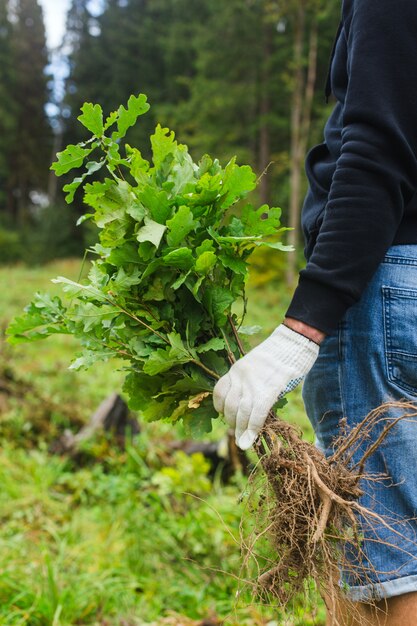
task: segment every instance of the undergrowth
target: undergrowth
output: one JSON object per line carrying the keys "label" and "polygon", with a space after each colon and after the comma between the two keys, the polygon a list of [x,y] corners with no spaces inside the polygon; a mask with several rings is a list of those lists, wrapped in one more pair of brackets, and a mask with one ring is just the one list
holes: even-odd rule
{"label": "undergrowth", "polygon": [[[297,599],[287,612],[251,604],[250,591],[236,595],[241,586],[235,577],[240,568],[239,526],[243,505],[239,498],[247,486],[246,478],[239,476],[228,486],[221,485],[217,475],[212,483],[208,477],[208,462],[199,455],[187,458],[181,451],[173,455],[167,451],[167,443],[172,437],[183,438],[182,429],[160,424],[145,424],[141,433],[123,452],[99,434],[92,444],[98,458],[87,466],[79,467],[68,459],[48,453],[49,442],[65,427],[78,428],[110,392],[120,390],[121,375],[106,363],[92,371],[74,374],[65,368],[75,344],[67,338],[54,339],[42,343],[14,348],[2,356],[17,378],[27,385],[21,397],[4,398],[0,406],[0,481],[0,623],[6,626],[61,626],[78,625],[115,626],[200,624],[203,619],[232,626],[321,626],[324,622],[322,605],[313,591],[308,601]],[[3,294],[1,326],[21,309],[35,289],[47,288],[50,275],[65,273],[77,278],[81,262],[73,261],[30,270],[22,267],[0,269],[0,286]],[[271,313],[275,305],[277,320],[285,305],[286,294],[275,285],[260,292],[249,312],[251,319],[265,318],[265,334],[275,321]],[[286,407],[287,418],[305,427],[307,436],[312,437],[296,400]],[[220,422],[208,437],[215,440],[224,437],[225,427]]]}

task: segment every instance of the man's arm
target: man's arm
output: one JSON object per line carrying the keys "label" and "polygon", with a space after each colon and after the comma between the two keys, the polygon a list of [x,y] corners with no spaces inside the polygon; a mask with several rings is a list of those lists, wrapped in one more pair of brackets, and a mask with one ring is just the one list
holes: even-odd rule
{"label": "man's arm", "polygon": [[327,335],[323,332],[305,323],[295,319],[286,316],[283,323],[288,327],[298,333],[303,335],[317,344],[320,345]]}
{"label": "man's arm", "polygon": [[317,240],[314,249],[305,269],[301,271],[299,283],[286,315],[326,332],[334,330],[348,308],[358,301],[394,239],[405,213],[417,223],[417,83],[415,79],[417,67],[417,6],[414,0],[344,0],[344,32],[347,48],[347,88],[343,106],[342,144]]}

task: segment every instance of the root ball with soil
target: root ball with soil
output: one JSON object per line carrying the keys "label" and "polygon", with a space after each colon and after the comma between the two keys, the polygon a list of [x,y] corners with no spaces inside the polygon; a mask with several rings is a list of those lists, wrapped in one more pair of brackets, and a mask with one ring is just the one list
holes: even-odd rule
{"label": "root ball with soil", "polygon": [[[259,461],[250,479],[251,485],[249,503],[251,526],[249,534],[243,521],[241,529],[243,568],[255,565],[259,574],[253,586],[255,596],[264,600],[271,599],[281,605],[287,605],[301,592],[305,591],[307,582],[312,580],[323,595],[333,598],[343,593],[337,572],[343,570],[353,580],[370,581],[378,575],[365,560],[362,545],[364,524],[384,526],[395,532],[400,541],[402,536],[401,528],[391,526],[390,520],[360,505],[363,481],[384,480],[385,476],[367,476],[366,461],[385,440],[398,422],[405,419],[412,420],[417,417],[417,408],[413,403],[386,403],[371,412],[366,418],[348,432],[344,423],[340,424],[340,433],[334,444],[334,453],[329,458],[313,445],[302,440],[296,428],[271,414],[255,447]],[[355,562],[350,562],[344,548],[347,544],[355,554]],[[399,417],[393,418],[394,411]]]}

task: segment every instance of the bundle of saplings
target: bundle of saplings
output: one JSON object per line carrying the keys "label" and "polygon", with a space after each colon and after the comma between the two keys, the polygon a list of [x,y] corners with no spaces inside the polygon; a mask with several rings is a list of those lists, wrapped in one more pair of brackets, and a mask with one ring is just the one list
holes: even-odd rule
{"label": "bundle of saplings", "polygon": [[[61,276],[52,281],[61,285],[66,299],[39,293],[8,329],[10,342],[36,341],[57,333],[70,334],[79,339],[81,350],[70,367],[77,370],[92,367],[95,363],[116,358],[126,372],[124,390],[130,406],[146,420],[183,421],[195,437],[209,432],[216,415],[211,398],[214,384],[243,353],[242,338],[252,330],[243,324],[247,301],[245,293],[251,253],[260,246],[274,247],[278,254],[288,249],[278,240],[284,229],[280,225],[280,208],[254,205],[247,199],[258,183],[252,168],[232,160],[224,167],[208,154],[195,163],[185,146],[176,141],[174,133],[158,125],[150,139],[152,160],[148,161],[138,148],[126,144],[125,134],[150,107],[142,93],[104,119],[101,106],[85,103],[78,119],[92,137],[59,153],[52,168],[59,177],[77,169],[78,177],[63,187],[69,204],[81,190],[87,211],[79,221],[92,220],[99,230],[99,242],[90,248],[93,258],[87,278],[78,283]],[[267,479],[257,497],[255,517],[259,524],[252,542],[244,540],[245,549],[257,560],[256,541],[268,531],[270,546],[268,557],[262,556],[255,590],[270,593],[285,603],[303,588],[305,581],[312,577],[320,586],[338,590],[333,571],[343,560],[343,541],[354,543],[357,554],[361,555],[359,519],[373,516],[357,503],[364,464],[350,467],[351,447],[364,444],[365,456],[373,451],[366,446],[370,431],[385,418],[380,411],[346,435],[332,458],[328,460],[313,446],[303,441],[294,427],[279,419],[273,410],[255,449],[260,459],[259,467]]]}

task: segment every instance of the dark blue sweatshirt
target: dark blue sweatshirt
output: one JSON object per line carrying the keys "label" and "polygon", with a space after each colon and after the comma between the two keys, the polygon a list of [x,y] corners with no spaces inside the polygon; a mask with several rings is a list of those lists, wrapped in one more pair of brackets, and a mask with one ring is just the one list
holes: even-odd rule
{"label": "dark blue sweatshirt", "polygon": [[358,301],[389,247],[396,244],[417,244],[417,0],[342,0],[342,18],[330,70],[330,86],[337,103],[325,127],[324,142],[310,150],[305,163],[309,186],[302,213],[302,226],[305,237],[307,264],[300,274],[299,282],[287,314],[327,333],[334,330],[348,308]]}

